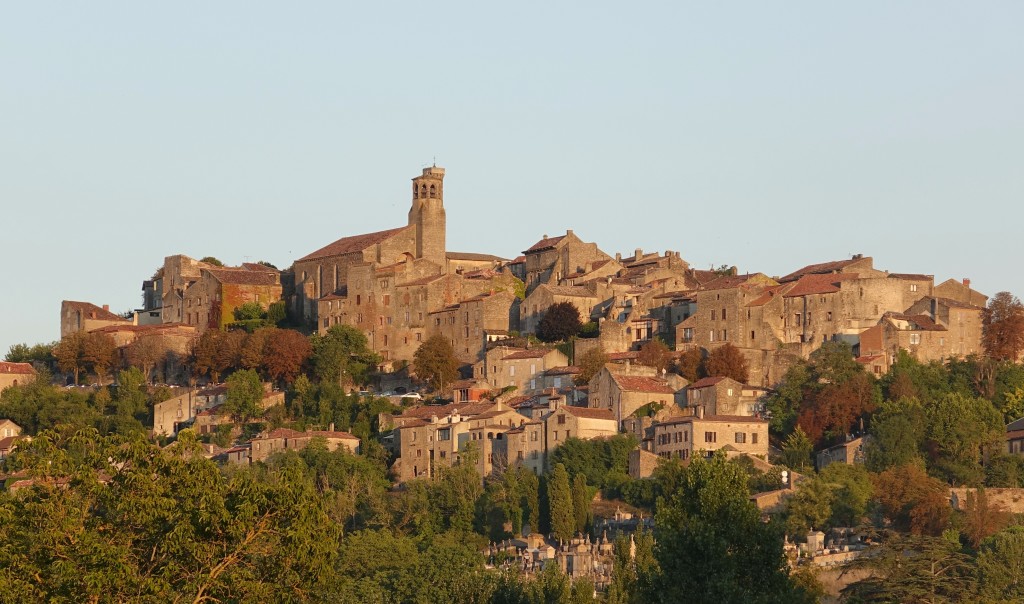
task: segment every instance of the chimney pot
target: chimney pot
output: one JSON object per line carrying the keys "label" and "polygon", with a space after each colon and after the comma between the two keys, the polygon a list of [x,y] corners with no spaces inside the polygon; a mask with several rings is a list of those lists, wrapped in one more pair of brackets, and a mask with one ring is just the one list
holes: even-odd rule
{"label": "chimney pot", "polygon": [[968,278],[963,278],[962,282],[964,286],[969,288],[971,283],[971,280]]}
{"label": "chimney pot", "polygon": [[[102,307],[104,311],[108,311],[109,313],[109,305],[107,304],[103,304]],[[969,283],[969,280],[965,280],[965,283]]]}

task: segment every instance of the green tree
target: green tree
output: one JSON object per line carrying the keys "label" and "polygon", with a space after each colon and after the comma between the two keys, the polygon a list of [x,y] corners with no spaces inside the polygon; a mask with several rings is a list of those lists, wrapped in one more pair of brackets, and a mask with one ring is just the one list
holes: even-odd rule
{"label": "green tree", "polygon": [[802,540],[811,529],[828,529],[828,522],[832,515],[832,508],[835,497],[832,489],[826,482],[815,477],[802,483],[793,495],[787,500],[785,516],[786,533],[791,537]]}
{"label": "green tree", "polygon": [[568,474],[563,464],[556,463],[549,475],[547,493],[548,497],[551,523],[551,531],[556,539],[568,543],[575,534],[575,518],[571,488]]}
{"label": "green tree", "polygon": [[218,267],[222,267],[224,266],[223,262],[216,258],[212,256],[205,256],[198,261],[201,262],[213,265]]}
{"label": "green tree", "polygon": [[334,325],[323,335],[315,334],[310,337],[313,351],[312,358],[315,373],[320,380],[344,385],[349,384],[366,384],[370,372],[380,361],[380,357],[370,350],[365,334],[351,326],[345,325]]}
{"label": "green tree", "polygon": [[868,469],[874,472],[880,472],[892,467],[923,461],[924,457],[922,453],[927,429],[927,420],[923,406],[916,399],[902,399],[895,401],[884,401],[870,423],[872,438],[868,443],[866,449],[866,462]]}
{"label": "green tree", "polygon": [[101,385],[106,381],[117,360],[118,348],[114,338],[108,334],[97,332],[91,332],[86,334],[82,340],[82,359],[85,363],[96,376]]}
{"label": "green tree", "polygon": [[417,376],[429,382],[434,389],[441,392],[458,378],[458,372],[459,362],[455,354],[454,349],[448,339],[439,334],[435,334],[423,342],[414,353],[413,367]]}
{"label": "green tree", "polygon": [[1009,292],[1003,291],[995,294],[984,311],[982,317],[982,344],[987,355],[993,359],[1002,360],[1017,361],[1024,350],[1024,306],[1018,298]]}
{"label": "green tree", "polygon": [[645,592],[649,590],[649,583],[659,572],[658,565],[654,555],[654,542],[652,533],[641,526],[633,535],[619,537],[615,543],[615,556],[610,584],[607,591],[607,604],[646,604]]}
{"label": "green tree", "polygon": [[979,593],[985,600],[1007,602],[1024,601],[1024,526],[1014,526],[1003,530],[985,539],[980,546],[977,558]]}
{"label": "green tree", "polygon": [[236,321],[255,321],[264,319],[266,315],[263,307],[258,302],[246,302],[233,310],[233,316]]}
{"label": "green tree", "polygon": [[678,488],[667,494],[658,508],[655,524],[655,555],[660,571],[653,579],[646,595],[649,602],[725,602],[777,603],[810,602],[812,598],[795,585],[788,575],[781,532],[775,524],[762,522],[756,506],[750,501],[746,485],[747,476],[740,466],[728,462],[719,452],[710,459],[695,457],[687,468]]}
{"label": "green tree", "polygon": [[591,503],[591,495],[585,478],[581,473],[573,477],[571,488],[572,501],[575,521],[575,532],[581,534],[587,532],[592,522]]}
{"label": "green tree", "polygon": [[927,424],[925,447],[929,453],[929,468],[936,474],[955,484],[979,485],[983,482],[984,474],[980,463],[983,451],[989,450],[994,451],[1001,447],[1005,432],[1001,415],[988,400],[978,397],[968,397],[958,394],[950,394],[936,400],[925,409]]}
{"label": "green tree", "polygon": [[549,306],[537,324],[536,335],[542,342],[556,342],[568,340],[578,334],[582,326],[579,310],[571,302],[559,302]]}
{"label": "green tree", "polygon": [[975,580],[970,558],[959,550],[959,545],[938,537],[891,535],[872,555],[859,557],[852,567],[868,570],[867,577],[851,584],[842,590],[843,594],[855,602],[875,603],[950,604],[963,601],[974,592]]}
{"label": "green tree", "polygon": [[262,410],[260,405],[264,394],[263,386],[258,374],[252,370],[243,370],[234,372],[227,380],[227,388],[226,401],[223,406],[223,411],[229,414],[238,421],[247,421],[260,415]]}
{"label": "green tree", "polygon": [[74,384],[79,384],[80,373],[86,370],[86,362],[83,351],[84,332],[73,332],[60,340],[53,348],[53,353],[58,367],[61,371],[73,374]]}
{"label": "green tree", "polygon": [[51,366],[55,360],[53,354],[53,349],[57,342],[47,343],[40,343],[30,346],[24,343],[11,345],[5,359],[6,362],[29,363],[38,363],[47,366]]}
{"label": "green tree", "polygon": [[832,505],[832,515],[828,523],[832,526],[855,526],[860,524],[861,520],[867,512],[869,504],[874,494],[870,474],[864,466],[856,464],[851,465],[840,463],[832,463],[819,473],[819,478],[830,486],[833,490],[834,499]]}
{"label": "green tree", "polygon": [[785,439],[782,448],[781,462],[786,466],[793,470],[800,472],[805,472],[811,468],[811,457],[813,453],[813,443],[799,426]]}

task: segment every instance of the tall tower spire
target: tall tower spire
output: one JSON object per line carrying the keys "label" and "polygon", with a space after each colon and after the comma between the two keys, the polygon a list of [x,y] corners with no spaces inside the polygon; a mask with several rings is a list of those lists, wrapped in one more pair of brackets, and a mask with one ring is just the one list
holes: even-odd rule
{"label": "tall tower spire", "polygon": [[435,263],[443,270],[445,269],[446,235],[446,217],[443,202],[443,182],[445,170],[435,165],[424,169],[421,175],[412,179],[413,189],[412,204],[409,214],[409,226],[414,226],[416,231],[416,258],[423,258]]}

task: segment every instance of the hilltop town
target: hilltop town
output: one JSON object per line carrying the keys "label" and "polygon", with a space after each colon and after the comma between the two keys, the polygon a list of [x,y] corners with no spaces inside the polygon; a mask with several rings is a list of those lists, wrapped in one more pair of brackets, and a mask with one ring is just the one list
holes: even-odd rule
{"label": "hilltop town", "polygon": [[[1024,380],[1018,365],[1024,331],[999,340],[992,325],[1020,320],[1019,301],[1005,317],[997,311],[1009,295],[988,296],[971,288],[970,279],[905,273],[860,254],[841,259],[813,258],[784,276],[692,267],[678,250],[609,252],[573,232],[524,240],[516,258],[448,250],[443,168],[430,166],[412,180],[406,224],[374,233],[347,234],[332,242],[302,242],[309,251],[281,270],[265,262],[226,266],[214,257],[167,256],[141,283],[143,306],[131,314],[117,315],[99,301],[62,301],[59,343],[42,351],[23,345],[0,364],[0,459],[39,456],[32,437],[66,423],[95,427],[99,438],[140,434],[169,452],[184,448],[229,470],[274,466],[288,455],[300,455],[311,468],[328,453],[375,469],[344,471],[353,493],[340,524],[354,531],[385,525],[419,504],[404,498],[398,512],[381,504],[386,492],[409,499],[422,492],[443,500],[453,479],[476,485],[461,530],[476,530],[487,564],[539,580],[547,566],[608,594],[620,588],[623,560],[637,559],[637,544],[650,550],[652,520],[678,467],[742,468],[743,498],[761,518],[786,522],[786,567],[842,568],[879,541],[867,517],[870,498],[883,526],[914,535],[943,533],[952,508],[977,510],[977,487],[990,486],[1006,514],[1024,512],[1009,492],[1024,484]],[[55,411],[27,394],[39,374],[53,375],[70,397]],[[47,480],[22,462],[6,468],[9,493],[41,488]],[[879,484],[924,484],[899,502],[887,501]],[[839,512],[839,500],[856,487],[876,493]],[[933,513],[934,526],[906,516],[908,504]],[[911,442],[893,434],[914,422],[920,427]],[[455,512],[436,520],[438,527],[456,527]],[[556,486],[564,483],[572,501],[556,500]],[[117,471],[105,466],[96,478],[102,483]],[[940,498],[923,503],[913,499],[926,491]],[[559,524],[560,509],[577,516]]]}

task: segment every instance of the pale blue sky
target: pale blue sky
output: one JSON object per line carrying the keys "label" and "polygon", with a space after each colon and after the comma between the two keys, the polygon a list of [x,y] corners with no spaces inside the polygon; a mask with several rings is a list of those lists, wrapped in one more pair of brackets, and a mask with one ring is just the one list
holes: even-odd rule
{"label": "pale blue sky", "polygon": [[0,355],[13,343],[56,340],[61,299],[87,300],[122,311],[139,305],[141,284],[169,254],[214,255],[229,263],[265,259],[281,267],[339,237],[403,225],[409,204],[409,180],[434,159],[445,167],[449,249],[514,256],[541,237],[571,228],[609,253],[673,249],[698,268],[725,263],[778,276],[806,264],[865,253],[883,270],[934,273],[937,281],[968,276],[983,291],[1024,293],[1019,230],[1024,214],[1024,2],[821,2],[497,3],[307,2],[58,3],[37,0],[7,4],[0,12],[0,194],[4,290],[0,311]]}

